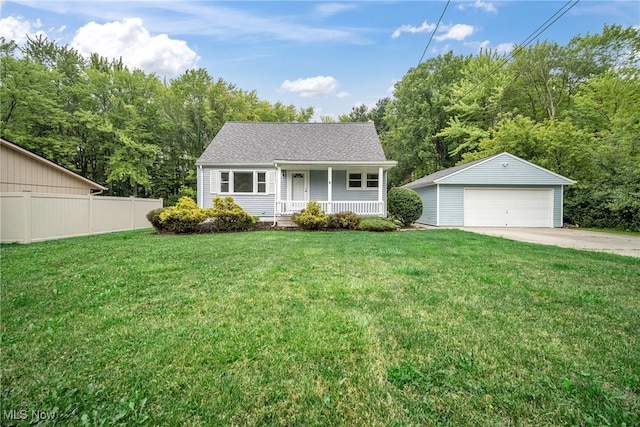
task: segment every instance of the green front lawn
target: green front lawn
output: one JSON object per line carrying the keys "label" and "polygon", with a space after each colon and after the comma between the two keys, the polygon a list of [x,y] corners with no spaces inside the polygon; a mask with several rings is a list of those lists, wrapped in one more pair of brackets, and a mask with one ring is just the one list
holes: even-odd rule
{"label": "green front lawn", "polygon": [[455,230],[423,230],[380,234],[363,232],[259,232],[213,235],[167,236],[145,230],[25,245],[2,245],[1,327],[2,425],[12,425],[24,412],[27,425],[33,415],[56,415],[50,424],[127,425],[470,425],[639,425],[640,405],[640,263],[637,258],[527,244]]}

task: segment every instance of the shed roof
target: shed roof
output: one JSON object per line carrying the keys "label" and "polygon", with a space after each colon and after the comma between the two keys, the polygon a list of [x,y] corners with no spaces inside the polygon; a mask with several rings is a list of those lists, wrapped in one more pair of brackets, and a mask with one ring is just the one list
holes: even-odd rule
{"label": "shed roof", "polygon": [[373,122],[343,123],[293,123],[271,122],[228,122],[221,129],[195,164],[220,165],[271,164],[278,160],[286,161],[313,162],[387,162]]}
{"label": "shed roof", "polygon": [[[575,183],[575,181],[527,161],[507,152],[502,153],[436,172],[404,185],[404,187],[413,189],[436,184],[519,184],[569,185]],[[519,168],[504,168],[509,164],[508,160],[520,165]],[[496,174],[496,165],[500,165],[497,170],[504,173]]]}

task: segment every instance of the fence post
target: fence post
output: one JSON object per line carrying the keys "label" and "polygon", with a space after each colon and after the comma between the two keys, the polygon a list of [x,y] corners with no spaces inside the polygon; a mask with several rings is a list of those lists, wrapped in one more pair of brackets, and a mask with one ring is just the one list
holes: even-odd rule
{"label": "fence post", "polygon": [[131,201],[130,206],[130,229],[134,231],[135,221],[135,206],[136,200],[135,196],[130,196]]}
{"label": "fence post", "polygon": [[23,235],[23,239],[22,243],[28,244],[32,242],[32,224],[33,220],[32,215],[32,203],[31,190],[23,190],[23,203],[24,213],[23,218],[24,224]]}
{"label": "fence post", "polygon": [[88,198],[89,208],[89,220],[88,229],[89,235],[93,235],[94,233],[94,198],[93,194],[89,194]]}

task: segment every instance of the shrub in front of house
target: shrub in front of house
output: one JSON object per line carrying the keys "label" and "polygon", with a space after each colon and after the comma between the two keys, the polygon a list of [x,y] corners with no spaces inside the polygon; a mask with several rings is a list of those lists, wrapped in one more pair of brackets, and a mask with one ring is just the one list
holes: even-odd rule
{"label": "shrub in front of house", "polygon": [[357,229],[358,225],[358,216],[353,212],[349,211],[346,211],[328,215],[327,229],[340,229],[353,230]]}
{"label": "shrub in front of house", "polygon": [[217,197],[213,199],[213,207],[205,210],[207,218],[199,227],[199,232],[221,232],[244,231],[251,229],[257,223],[257,218],[248,214],[241,206],[234,202],[232,197],[228,196],[224,198]]}
{"label": "shrub in front of house", "polygon": [[292,221],[302,229],[305,230],[318,230],[327,226],[328,222],[328,217],[322,210],[320,204],[316,201],[310,201],[305,209],[292,215]]}
{"label": "shrub in front of house", "polygon": [[150,211],[145,215],[147,219],[158,232],[166,231],[165,230],[165,229],[162,222],[160,218],[160,214],[167,208],[158,208]]}
{"label": "shrub in front of house", "polygon": [[387,198],[388,211],[391,217],[400,221],[405,225],[411,225],[422,215],[423,209],[423,203],[418,193],[411,189],[398,187],[395,187],[389,190]]}
{"label": "shrub in front of house", "polygon": [[396,231],[399,227],[391,221],[383,218],[375,217],[360,217],[359,220],[358,229],[362,231],[383,232],[392,231]]}
{"label": "shrub in front of house", "polygon": [[165,230],[180,234],[193,233],[198,231],[198,227],[207,217],[206,211],[200,208],[192,198],[188,197],[182,197],[175,206],[168,207],[158,215]]}

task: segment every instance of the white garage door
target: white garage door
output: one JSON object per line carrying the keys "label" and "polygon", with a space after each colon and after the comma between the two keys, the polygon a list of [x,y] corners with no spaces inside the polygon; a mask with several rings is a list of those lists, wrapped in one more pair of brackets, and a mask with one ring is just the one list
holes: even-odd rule
{"label": "white garage door", "polygon": [[490,189],[466,188],[464,192],[464,226],[505,227],[553,227],[553,189]]}

